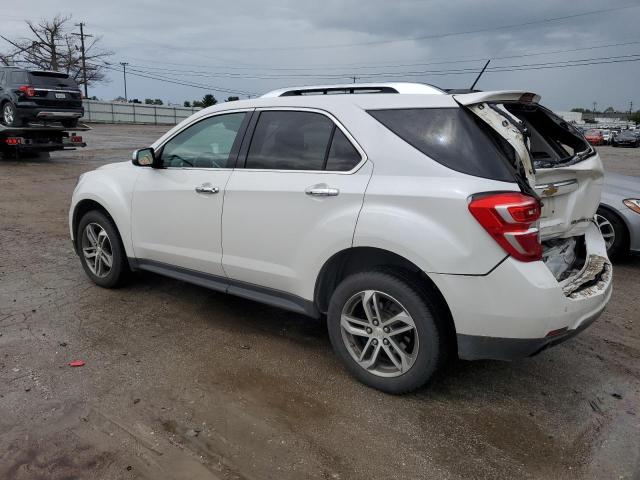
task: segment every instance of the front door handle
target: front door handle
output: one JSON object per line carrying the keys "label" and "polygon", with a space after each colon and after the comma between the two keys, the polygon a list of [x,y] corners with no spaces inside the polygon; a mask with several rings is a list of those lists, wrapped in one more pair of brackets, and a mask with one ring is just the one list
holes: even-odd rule
{"label": "front door handle", "polygon": [[215,194],[219,192],[219,188],[218,187],[214,187],[209,184],[204,184],[199,186],[195,187],[195,191],[198,193],[209,194]]}
{"label": "front door handle", "polygon": [[339,194],[339,190],[335,188],[323,187],[316,186],[305,189],[305,194],[313,196],[336,196]]}

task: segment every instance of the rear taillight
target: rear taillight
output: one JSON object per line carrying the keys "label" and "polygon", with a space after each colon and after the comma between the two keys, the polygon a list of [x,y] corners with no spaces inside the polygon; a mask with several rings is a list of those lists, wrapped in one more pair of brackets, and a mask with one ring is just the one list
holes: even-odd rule
{"label": "rear taillight", "polygon": [[71,137],[71,142],[74,143],[82,143],[83,141],[83,140],[82,136],[74,135],[72,136]]}
{"label": "rear taillight", "polygon": [[8,137],[5,139],[5,143],[8,145],[15,146],[20,145],[23,143],[23,139],[20,137]]}
{"label": "rear taillight", "polygon": [[35,96],[35,90],[32,86],[28,86],[24,85],[22,86],[20,86],[18,90],[21,92],[23,92],[27,97],[31,97]]}
{"label": "rear taillight", "polygon": [[476,219],[503,249],[515,259],[525,262],[540,260],[542,256],[542,249],[539,238],[538,220],[541,214],[541,208],[537,199],[517,192],[493,193],[474,195],[469,202],[469,210]]}

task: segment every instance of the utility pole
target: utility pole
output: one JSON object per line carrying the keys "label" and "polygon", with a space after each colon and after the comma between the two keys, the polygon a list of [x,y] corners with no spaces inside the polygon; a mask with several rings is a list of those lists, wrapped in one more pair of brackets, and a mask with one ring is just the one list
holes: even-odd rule
{"label": "utility pole", "polygon": [[123,68],[124,88],[124,93],[125,101],[128,101],[127,92],[126,73],[126,66],[130,63],[126,62],[120,62]]}
{"label": "utility pole", "polygon": [[630,101],[629,104],[630,108],[629,106],[629,115],[633,114],[632,113],[633,103],[633,101]]}
{"label": "utility pole", "polygon": [[593,102],[593,110],[592,110],[595,115],[597,107],[597,102]]}
{"label": "utility pole", "polygon": [[85,37],[92,37],[92,35],[85,35],[83,29],[85,22],[81,22],[74,25],[80,27],[80,34],[72,33],[75,35],[79,35],[81,42],[81,54],[82,70],[84,89],[84,94],[85,98],[88,98],[88,92],[87,77],[86,68],[85,47],[85,43],[84,41]]}

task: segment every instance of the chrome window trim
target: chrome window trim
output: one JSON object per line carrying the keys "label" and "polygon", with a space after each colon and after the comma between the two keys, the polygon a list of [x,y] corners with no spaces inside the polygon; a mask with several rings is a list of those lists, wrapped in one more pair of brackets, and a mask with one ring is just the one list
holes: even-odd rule
{"label": "chrome window trim", "polygon": [[345,175],[349,175],[357,172],[365,164],[368,159],[366,153],[353,136],[335,116],[329,111],[317,108],[307,107],[287,107],[260,107],[255,109],[256,113],[267,111],[294,111],[309,112],[321,114],[329,118],[342,132],[361,156],[361,160],[350,171],[322,170],[300,170],[278,169],[254,169],[242,167],[236,168],[236,170],[244,170],[254,172],[298,173],[314,174],[323,173]]}

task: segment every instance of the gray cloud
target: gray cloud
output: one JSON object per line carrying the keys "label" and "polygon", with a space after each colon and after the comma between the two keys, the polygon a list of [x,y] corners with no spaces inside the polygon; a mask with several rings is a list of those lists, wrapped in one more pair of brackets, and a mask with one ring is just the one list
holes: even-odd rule
{"label": "gray cloud", "polygon": [[[447,70],[455,68],[480,68],[483,58],[526,54],[640,40],[638,29],[640,7],[515,28],[419,40],[400,41],[396,40],[487,28],[627,5],[625,1],[603,1],[560,2],[548,0],[533,2],[483,1],[335,0],[308,2],[294,0],[214,2],[202,0],[172,2],[112,0],[108,2],[84,2],[73,5],[74,20],[85,21],[89,32],[103,35],[103,46],[117,52],[112,61],[129,61],[132,68],[189,82],[259,93],[282,86],[303,84],[348,82],[350,74],[362,77],[362,81],[384,81],[385,77],[367,77],[366,73]],[[487,73],[478,86],[483,89],[522,88],[542,93],[543,102],[557,109],[590,105],[594,100],[601,106],[627,107],[630,100],[640,107],[640,90],[637,85],[640,62],[555,69]],[[161,98],[175,102],[201,97],[206,91],[132,76],[128,77],[129,96]],[[640,53],[640,44],[627,46],[492,61],[492,66],[527,64]],[[19,19],[33,19],[34,10],[46,18],[59,12],[52,2],[34,0],[28,4],[14,4],[11,14],[0,20],[1,33],[12,36],[23,34],[25,30]],[[465,87],[473,81],[474,73],[460,75],[429,75],[406,77],[406,81],[422,81],[446,87]],[[121,75],[113,71],[110,83],[94,86],[90,93],[105,98],[112,98],[122,93]],[[363,65],[388,65],[439,62],[452,59],[479,59],[474,62],[408,67],[365,69]],[[394,42],[349,47],[303,49],[298,47],[337,45],[380,41]],[[249,76],[280,78],[236,78],[226,74],[243,74]],[[320,77],[342,73],[346,78],[330,80]],[[180,69],[211,73],[179,74]],[[294,71],[273,70],[283,68],[310,68]],[[284,77],[294,74],[312,76],[301,78]],[[228,95],[214,91],[217,97],[224,98]]]}

